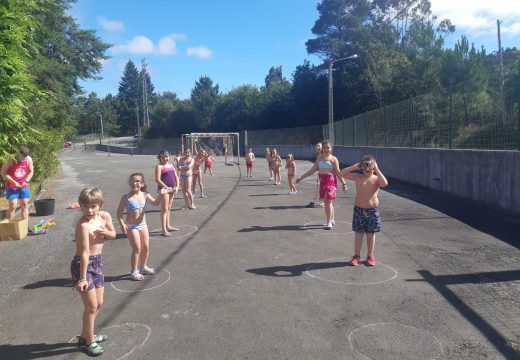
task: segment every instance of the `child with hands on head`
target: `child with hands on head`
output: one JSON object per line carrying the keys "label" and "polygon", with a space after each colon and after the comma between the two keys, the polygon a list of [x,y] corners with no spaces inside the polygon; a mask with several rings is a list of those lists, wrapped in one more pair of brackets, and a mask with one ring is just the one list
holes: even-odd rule
{"label": "child with hands on head", "polygon": [[[132,280],[139,281],[144,279],[143,274],[150,275],[155,274],[155,270],[147,266],[149,254],[149,234],[145,216],[145,207],[148,200],[153,205],[158,205],[161,201],[161,197],[153,198],[146,190],[146,185],[144,177],[142,173],[133,173],[129,179],[130,192],[122,196],[117,211],[117,216],[122,232],[127,235],[132,248],[131,259],[131,270],[130,275]],[[126,219],[123,221],[123,209],[127,209]],[[141,267],[137,268],[140,263]]]}
{"label": "child with hands on head", "polygon": [[102,250],[105,239],[115,239],[116,233],[109,213],[100,210],[104,202],[102,191],[98,188],[90,187],[81,191],[78,201],[82,215],[75,226],[75,234],[76,252],[71,264],[71,273],[74,289],[80,293],[84,305],[82,330],[77,345],[84,347],[88,355],[95,356],[103,354],[103,349],[98,343],[106,341],[108,337],[104,335],[94,335],[94,323],[99,310],[103,304],[104,290],[104,262]]}
{"label": "child with hands on head", "polygon": [[[344,169],[340,173],[341,179],[348,179],[354,181],[356,188],[356,193],[352,224],[352,229],[355,233],[355,253],[350,264],[355,267],[360,261],[360,254],[364,235],[366,235],[367,240],[367,258],[366,265],[371,266],[375,265],[374,251],[375,241],[375,233],[382,231],[382,225],[378,205],[379,205],[378,194],[379,189],[388,186],[388,181],[379,168],[373,155],[365,155],[362,159],[362,161]],[[353,172],[360,169],[363,174]]]}

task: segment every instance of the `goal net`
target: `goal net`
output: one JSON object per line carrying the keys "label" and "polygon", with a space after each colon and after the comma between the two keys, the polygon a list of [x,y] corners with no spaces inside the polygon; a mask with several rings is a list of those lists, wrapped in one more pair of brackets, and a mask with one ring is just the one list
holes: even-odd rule
{"label": "goal net", "polygon": [[212,155],[216,162],[219,162],[231,165],[240,163],[240,155],[239,151],[240,147],[239,138],[239,133],[191,133],[181,135],[182,152],[189,148],[194,154],[203,150]]}

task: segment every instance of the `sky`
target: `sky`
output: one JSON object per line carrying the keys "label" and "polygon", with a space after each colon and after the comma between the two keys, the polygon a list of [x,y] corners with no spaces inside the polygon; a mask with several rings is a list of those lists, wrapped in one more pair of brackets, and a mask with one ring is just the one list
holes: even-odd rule
{"label": "sky", "polygon": [[[144,58],[156,92],[172,91],[181,99],[189,98],[192,89],[201,76],[209,76],[223,94],[243,84],[262,86],[271,66],[282,66],[283,76],[290,81],[297,66],[308,60],[313,64],[319,64],[323,61],[316,56],[307,54],[305,40],[314,37],[311,30],[319,15],[317,8],[318,0],[150,0],[146,1],[128,0],[78,0],[69,11],[83,29],[93,29],[101,40],[112,45],[107,52],[111,59],[103,61],[102,80],[87,80],[80,83],[87,93],[94,90],[101,98],[110,93],[115,95],[126,63],[131,59],[139,69]],[[520,0],[431,0],[433,13],[440,20],[449,18],[458,30],[446,40],[446,47],[452,47],[463,33],[479,49],[482,45],[489,54],[498,49],[497,36],[497,20],[501,21],[502,47],[520,47]]]}

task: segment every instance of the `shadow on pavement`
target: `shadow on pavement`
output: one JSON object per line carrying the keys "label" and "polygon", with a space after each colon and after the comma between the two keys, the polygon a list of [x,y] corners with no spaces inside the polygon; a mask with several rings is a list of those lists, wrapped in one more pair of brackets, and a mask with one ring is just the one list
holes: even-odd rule
{"label": "shadow on pavement", "polygon": [[303,209],[309,207],[306,205],[301,205],[285,206],[279,205],[277,206],[258,207],[254,207],[253,209],[258,210],[264,210],[268,209],[273,210],[278,210],[297,209]]}
{"label": "shadow on pavement", "polygon": [[37,344],[11,345],[9,344],[0,345],[0,353],[3,359],[7,360],[8,359],[24,360],[29,359],[38,359],[72,353],[82,352],[75,343],[59,343],[51,344],[39,343]]}
{"label": "shadow on pavement", "polygon": [[289,266],[277,266],[261,268],[249,269],[245,271],[258,275],[278,277],[288,277],[301,276],[303,272],[307,270],[312,267],[312,270],[318,270],[336,268],[348,266],[348,262],[337,261],[335,262],[306,263],[302,264]]}
{"label": "shadow on pavement", "polygon": [[248,228],[244,228],[237,231],[239,232],[244,232],[265,231],[305,231],[306,229],[304,226],[300,225],[283,225],[281,226],[272,226],[268,227],[258,226],[252,226]]}
{"label": "shadow on pavement", "polygon": [[489,340],[496,348],[502,354],[508,359],[520,359],[520,351],[512,347],[512,345],[502,333],[491,324],[483,318],[481,314],[469,306],[453,291],[447,285],[462,284],[493,283],[520,280],[520,270],[491,272],[475,273],[455,275],[442,275],[438,276],[434,275],[428,270],[421,270],[417,272],[422,276],[424,280],[407,280],[410,281],[427,281],[465,318]]}
{"label": "shadow on pavement", "polygon": [[[22,287],[22,289],[30,290],[48,287],[57,287],[72,288],[72,278],[57,278],[59,279],[42,280],[31,284],[27,284]],[[110,282],[127,281],[132,281],[128,273],[123,275],[111,276],[105,276],[104,281],[105,285]]]}
{"label": "shadow on pavement", "polygon": [[513,216],[499,210],[487,207],[481,204],[438,191],[392,179],[385,191],[427,206],[443,213],[476,229],[492,236],[510,245],[520,248],[520,217]]}

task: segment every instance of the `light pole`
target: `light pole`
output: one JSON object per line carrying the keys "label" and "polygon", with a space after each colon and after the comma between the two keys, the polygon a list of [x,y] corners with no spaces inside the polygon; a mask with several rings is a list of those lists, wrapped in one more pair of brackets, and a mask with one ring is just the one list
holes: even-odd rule
{"label": "light pole", "polygon": [[329,88],[328,94],[329,106],[328,111],[329,115],[328,124],[329,125],[328,129],[328,133],[329,141],[334,142],[334,134],[333,111],[333,77],[332,73],[333,69],[333,64],[337,62],[349,59],[355,59],[359,56],[356,54],[350,56],[330,61],[328,65],[328,84]]}

